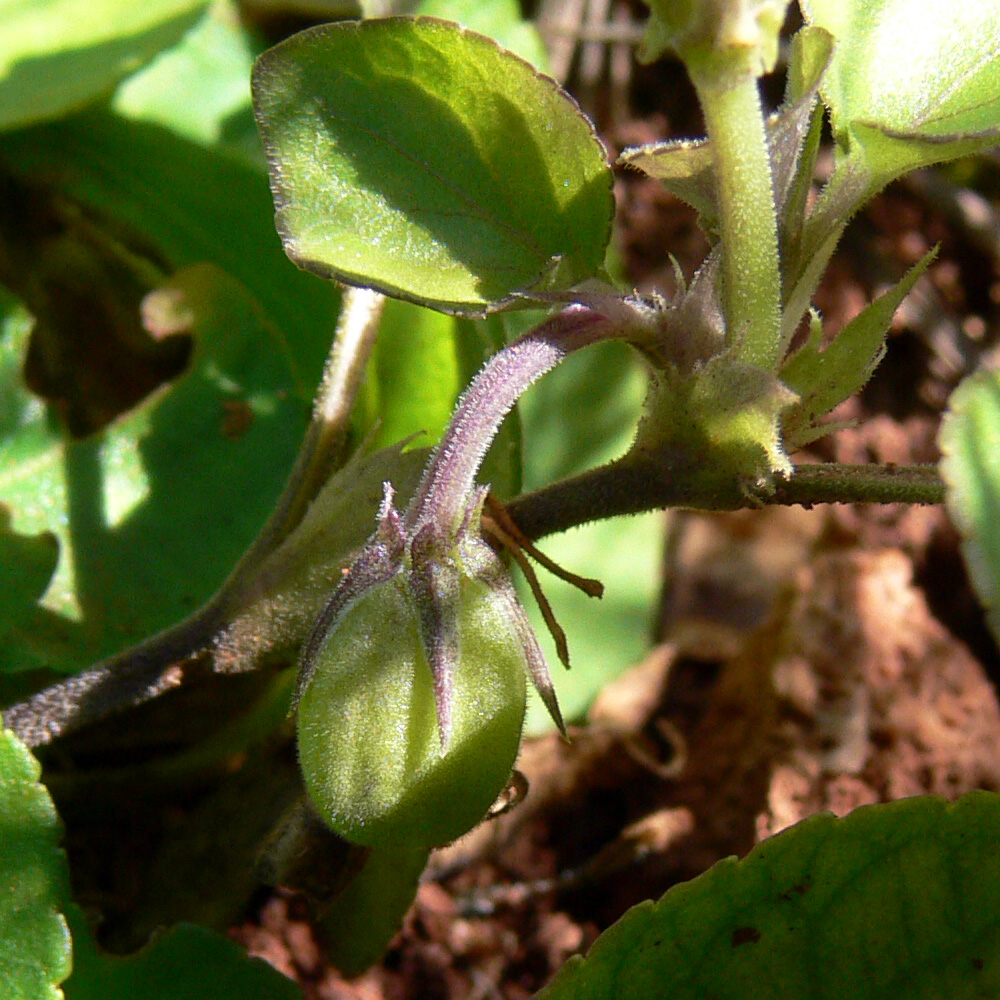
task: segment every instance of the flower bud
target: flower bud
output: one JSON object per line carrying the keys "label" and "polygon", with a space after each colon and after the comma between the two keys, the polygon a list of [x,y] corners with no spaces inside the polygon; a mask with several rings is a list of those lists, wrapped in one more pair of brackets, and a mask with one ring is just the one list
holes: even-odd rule
{"label": "flower bud", "polygon": [[434,681],[418,601],[406,569],[366,589],[347,607],[315,647],[314,660],[297,708],[298,746],[307,791],[316,809],[336,833],[355,843],[373,847],[402,843],[433,847],[453,841],[478,823],[504,788],[517,756],[526,703],[524,637],[512,619],[506,593],[455,568],[455,634],[451,643],[458,657],[450,678],[450,721],[446,744],[440,728]]}

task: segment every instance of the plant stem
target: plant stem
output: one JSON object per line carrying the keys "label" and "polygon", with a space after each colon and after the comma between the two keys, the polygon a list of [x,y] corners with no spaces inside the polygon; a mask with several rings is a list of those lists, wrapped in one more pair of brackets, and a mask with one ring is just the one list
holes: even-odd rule
{"label": "plant stem", "polygon": [[406,511],[405,524],[411,536],[425,523],[432,522],[451,531],[457,531],[464,519],[481,463],[504,418],[524,391],[572,351],[617,333],[616,327],[603,316],[584,307],[570,307],[557,314],[494,355],[480,371],[460,398],[446,431]]}
{"label": "plant stem", "polygon": [[605,466],[518,497],[508,505],[508,514],[527,538],[536,539],[603,518],[674,507],[707,510],[727,510],[758,507],[769,504],[812,506],[821,503],[900,503],[939,504],[944,500],[944,487],[935,465],[903,466],[815,464],[798,466],[789,478],[777,481],[774,494],[763,498],[748,493],[738,502],[715,496],[699,496],[683,489],[685,479],[651,463],[621,462]]}
{"label": "plant stem", "polygon": [[737,359],[771,371],[776,368],[780,347],[780,279],[776,212],[763,111],[756,79],[751,76],[710,80],[696,73],[691,73],[703,111],[713,159],[721,233],[722,265],[722,295],[730,345],[735,347]]}
{"label": "plant stem", "polygon": [[380,293],[364,288],[348,288],[344,292],[336,329],[314,405],[311,421],[284,489],[269,519],[239,565],[253,567],[292,532],[331,473],[342,464],[351,411],[374,345],[385,299]]}

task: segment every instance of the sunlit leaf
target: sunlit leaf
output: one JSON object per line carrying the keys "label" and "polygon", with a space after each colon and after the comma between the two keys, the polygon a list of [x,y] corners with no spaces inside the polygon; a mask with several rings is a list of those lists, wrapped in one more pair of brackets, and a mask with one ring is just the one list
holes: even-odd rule
{"label": "sunlit leaf", "polygon": [[340,299],[335,288],[297,270],[283,254],[274,231],[273,209],[265,174],[234,158],[206,149],[167,130],[102,111],[94,111],[52,124],[0,136],[0,164],[24,182],[45,187],[102,220],[118,220],[121,227],[142,235],[173,268],[204,262],[216,264],[247,287],[285,337],[283,350],[295,365],[302,399],[311,399],[332,335]]}
{"label": "sunlit leaf", "polygon": [[[278,334],[244,287],[218,269],[205,265],[184,271],[146,302],[151,324],[169,330],[172,324],[195,331],[195,354],[185,375],[94,437],[68,443],[23,386],[20,390],[24,419],[0,444],[0,499],[11,511],[13,528],[20,534],[53,533],[60,541],[59,565],[43,600],[44,620],[33,619],[18,630],[17,641],[3,650],[3,657],[24,658],[62,669],[79,667],[131,644],[189,614],[215,590],[258,531],[282,487],[308,417],[308,404],[300,398]],[[18,344],[5,355],[13,363]]]}
{"label": "sunlit leaf", "polygon": [[870,176],[869,189],[872,193],[895,177],[917,167],[954,158],[993,146],[1000,138],[1000,23],[995,0],[966,0],[954,5],[932,0],[802,0],[807,21],[828,29],[837,43],[821,92],[830,109],[834,133],[843,153]]}
{"label": "sunlit leaf", "polygon": [[235,3],[216,0],[178,44],[162,52],[145,67],[122,82],[115,93],[112,106],[122,116],[164,125],[189,139],[207,145],[222,143],[229,148],[235,147],[253,158],[264,169],[263,155],[252,117],[249,80],[252,64],[261,47],[255,47],[253,36],[241,25]]}
{"label": "sunlit leaf", "polygon": [[176,43],[199,16],[207,0],[52,0],[42,3],[37,0],[1,0],[0,5],[0,130],[13,128],[59,116],[104,95],[121,79],[160,51]]}
{"label": "sunlit leaf", "polygon": [[254,73],[255,105],[271,167],[278,226],[290,258],[311,271],[448,311],[479,314],[534,288],[566,288],[597,272],[603,264],[612,211],[611,178],[600,143],[575,104],[555,83],[489,39],[435,18],[392,18],[321,26],[292,37],[261,56]]}

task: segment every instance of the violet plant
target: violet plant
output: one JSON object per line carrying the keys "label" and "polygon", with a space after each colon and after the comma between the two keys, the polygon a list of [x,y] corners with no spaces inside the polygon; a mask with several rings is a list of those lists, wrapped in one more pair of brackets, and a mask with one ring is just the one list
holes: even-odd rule
{"label": "violet plant", "polygon": [[[562,725],[551,680],[504,570],[480,536],[484,489],[474,487],[476,472],[502,416],[526,387],[567,351],[548,341],[586,329],[586,340],[617,338],[631,343],[649,365],[649,393],[633,447],[618,461],[515,500],[509,514],[530,538],[602,517],[671,505],[723,510],[758,503],[845,500],[939,502],[944,493],[936,469],[792,465],[793,451],[834,428],[822,418],[865,383],[882,355],[891,314],[934,257],[932,252],[824,347],[822,322],[808,304],[840,234],[857,208],[890,180],[920,163],[939,161],[994,145],[997,125],[980,114],[993,80],[989,59],[956,76],[941,60],[921,117],[893,121],[896,105],[878,92],[885,72],[873,56],[867,80],[848,80],[842,63],[852,44],[835,4],[805,4],[806,25],[793,40],[785,101],[773,116],[763,109],[757,80],[774,67],[787,1],[654,3],[641,54],[651,60],[670,48],[684,60],[703,107],[708,139],[625,150],[621,161],[654,175],[697,208],[714,247],[698,273],[673,301],[620,293],[602,272],[611,173],[574,102],[521,61],[474,34],[433,19],[389,19],[315,28],[281,44],[258,61],[254,79],[257,113],[270,162],[278,225],[288,254],[305,269],[460,315],[556,303],[557,315],[499,352],[471,385],[405,512],[396,512],[388,484],[376,531],[322,613],[300,662],[299,747],[309,795],[336,832],[377,852],[446,842],[475,824],[499,793],[516,757],[522,689],[506,688],[503,704],[515,703],[502,738],[489,730],[502,709],[486,665],[527,672],[556,722]],[[834,172],[814,206],[809,197],[823,119],[820,92],[830,109],[839,152]],[[379,705],[375,679],[399,668],[404,695]],[[425,663],[431,679],[437,732],[429,733],[430,699],[414,697]],[[470,732],[486,741],[465,753],[470,730],[453,722],[466,709],[481,720]],[[873,46],[877,20],[851,24]],[[884,17],[902,17],[905,4],[886,4]],[[805,320],[809,335],[800,347],[793,337]]]}
{"label": "violet plant", "polygon": [[[261,869],[270,881],[311,891],[340,968],[357,972],[378,959],[411,902],[430,851],[481,822],[512,777],[530,681],[560,727],[557,690],[491,537],[516,555],[527,541],[602,517],[673,506],[720,510],[771,503],[940,501],[945,489],[936,469],[795,465],[795,449],[835,428],[826,415],[864,384],[881,357],[891,314],[928,265],[930,255],[830,341],[809,301],[851,215],[890,180],[916,168],[994,146],[1000,125],[1000,28],[989,0],[949,9],[919,0],[802,0],[805,25],[791,41],[785,102],[771,115],[761,104],[758,78],[775,66],[787,0],[653,2],[641,57],[673,50],[686,64],[704,110],[708,138],[626,150],[620,161],[653,175],[696,208],[713,250],[673,300],[618,290],[603,269],[613,214],[611,171],[589,121],[559,86],[489,39],[433,17],[334,23],[293,37],[262,56],[254,73],[255,109],[269,157],[278,228],[288,255],[303,268],[350,285],[303,447],[263,529],[213,596],[187,619],[158,622],[136,646],[93,653],[92,666],[6,709],[0,768],[14,808],[0,810],[0,842],[16,844],[20,828],[35,830],[38,849],[0,862],[0,872],[43,871],[36,909],[42,931],[18,929],[13,946],[46,951],[17,981],[55,990],[69,973],[68,919],[78,956],[71,997],[100,996],[108,976],[66,888],[65,864],[55,858],[58,822],[26,744],[40,750],[212,678],[233,680],[233,718],[200,720],[213,734],[162,768],[170,781],[273,737],[292,703],[306,803],[296,776],[274,783]],[[629,914],[585,962],[571,961],[545,996],[660,996],[668,986],[721,996],[764,982],[780,961],[789,995],[808,995],[814,968],[836,969],[843,994],[869,990],[865,955],[886,954],[886,977],[931,977],[961,964],[966,984],[996,968],[995,908],[996,798],[983,794],[948,808],[927,801],[873,809],[837,823],[821,817]],[[630,343],[648,370],[647,403],[631,449],[617,461],[511,499],[502,524],[490,521],[481,467],[502,420],[522,391],[571,352],[610,338]],[[433,455],[399,444],[345,461],[351,419],[385,306],[383,294],[464,318],[542,308],[553,314],[496,352],[464,394]],[[963,392],[949,429],[951,500],[969,534],[984,593],[996,595],[996,560],[986,459],[971,460],[995,379],[983,372]],[[241,291],[200,270],[162,288],[160,328],[172,330],[171,297],[212,299],[223,319],[250,309]],[[908,899],[929,939],[914,947],[905,927],[861,934],[891,880],[895,896]],[[3,144],[4,166],[29,177],[47,158],[44,133]],[[813,181],[825,111],[835,139],[834,170],[814,200]],[[735,948],[731,929],[748,921],[776,932],[754,954]],[[789,897],[805,883],[830,885],[830,906]],[[793,929],[810,926],[810,948],[787,947]],[[858,945],[822,952],[846,926]],[[688,927],[695,923],[702,962],[692,960]],[[23,125],[17,100],[0,117]],[[277,409],[289,393],[283,384],[266,402]],[[238,683],[256,675],[261,685],[241,694]],[[330,303],[316,291],[310,318]],[[208,375],[220,367],[212,356],[196,369]],[[328,879],[331,856],[345,863]]]}

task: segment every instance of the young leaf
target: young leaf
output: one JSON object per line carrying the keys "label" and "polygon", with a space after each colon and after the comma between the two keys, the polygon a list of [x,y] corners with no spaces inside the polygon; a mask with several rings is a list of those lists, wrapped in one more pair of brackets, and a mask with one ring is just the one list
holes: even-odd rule
{"label": "young leaf", "polygon": [[1000,371],[983,369],[965,379],[953,393],[940,431],[941,473],[947,485],[947,509],[964,538],[963,552],[974,587],[987,610],[987,619],[994,635],[1000,642]]}
{"label": "young leaf", "polygon": [[277,221],[288,255],[304,269],[443,310],[468,314],[494,309],[533,289],[565,289],[596,273],[602,267],[613,208],[610,171],[591,125],[557,84],[489,39],[435,18],[389,18],[326,25],[300,33],[265,53],[256,64],[253,81],[255,108],[271,166]]}
{"label": "young leaf", "polygon": [[0,994],[7,1000],[62,1000],[59,986],[69,974],[72,962],[69,929],[61,912],[69,897],[69,881],[65,855],[58,845],[62,830],[47,789],[38,781],[42,769],[28,750],[8,731],[0,729],[0,887]]}
{"label": "young leaf", "polygon": [[802,0],[807,21],[827,29],[836,39],[836,49],[821,91],[831,113],[834,134],[844,155],[867,173],[869,196],[893,179],[915,168],[990,148],[1000,139],[1000,25],[995,0],[966,0],[954,5],[932,0]]}
{"label": "young leaf", "polygon": [[696,879],[670,889],[659,901],[639,904],[599,938],[586,958],[572,958],[537,996],[538,1000],[688,1000],[854,998],[878,999],[995,996],[1000,980],[1000,867],[995,843],[1000,835],[1000,796],[975,791],[951,805],[930,796],[861,808],[844,819],[817,815],[757,846],[744,860],[725,859]]}
{"label": "young leaf", "polygon": [[935,248],[913,266],[902,279],[850,321],[824,350],[820,350],[819,337],[813,336],[785,362],[780,372],[780,379],[800,397],[782,416],[786,446],[792,449],[814,440],[823,433],[817,421],[865,385],[884,355],[886,336],[895,311],[937,254]]}
{"label": "young leaf", "polygon": [[[798,175],[797,166],[802,146],[808,135],[813,108],[821,79],[832,50],[832,39],[825,30],[806,27],[795,35],[789,69],[789,84],[786,102],[767,120],[767,138],[779,219],[783,215],[786,201]],[[678,140],[649,144],[624,150],[617,162],[635,167],[663,182],[670,191],[696,209],[699,214],[699,225],[710,235],[718,235],[719,223],[711,149],[707,139],[697,140]],[[807,179],[811,181],[811,159]]]}
{"label": "young leaf", "polygon": [[98,98],[125,76],[158,52],[175,44],[198,18],[207,0],[146,0],[141,4],[130,0],[59,0],[39,4],[37,0],[6,0],[0,20],[0,130],[9,129],[59,116]]}

